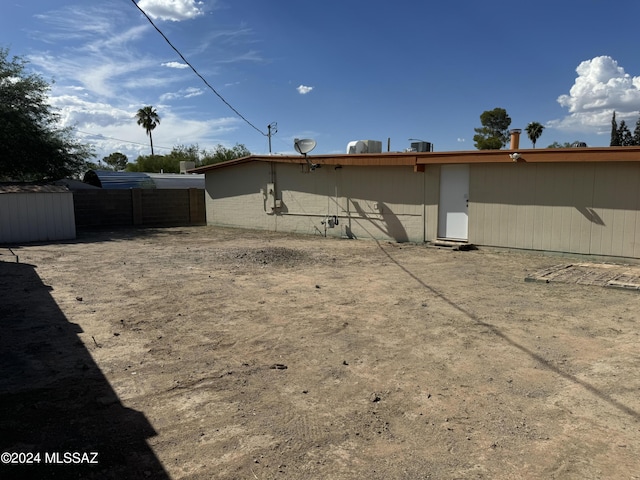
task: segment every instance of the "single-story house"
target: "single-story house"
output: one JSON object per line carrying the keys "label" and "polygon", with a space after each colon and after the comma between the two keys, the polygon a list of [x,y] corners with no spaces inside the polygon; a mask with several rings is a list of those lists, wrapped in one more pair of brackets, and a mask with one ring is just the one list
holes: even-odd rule
{"label": "single-story house", "polygon": [[205,175],[205,199],[207,223],[213,225],[404,242],[433,242],[440,238],[478,245],[608,256],[640,258],[640,147],[611,147],[544,149],[518,149],[518,133],[512,132],[512,144],[509,150],[441,152],[418,152],[298,156],[251,156],[190,170]]}

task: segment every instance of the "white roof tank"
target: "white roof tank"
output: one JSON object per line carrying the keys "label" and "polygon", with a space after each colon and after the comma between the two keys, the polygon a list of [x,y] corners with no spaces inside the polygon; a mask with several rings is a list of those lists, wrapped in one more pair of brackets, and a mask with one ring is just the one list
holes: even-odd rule
{"label": "white roof tank", "polygon": [[374,140],[358,140],[356,141],[352,141],[348,143],[346,151],[347,154],[376,153],[382,153],[382,142]]}

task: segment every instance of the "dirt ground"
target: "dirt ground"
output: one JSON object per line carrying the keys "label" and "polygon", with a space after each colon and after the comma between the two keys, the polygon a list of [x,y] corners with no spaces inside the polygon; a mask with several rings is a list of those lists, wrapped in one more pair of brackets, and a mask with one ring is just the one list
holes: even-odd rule
{"label": "dirt ground", "polygon": [[640,479],[640,292],[563,282],[524,282],[529,274],[571,261],[565,257],[495,250],[455,251],[418,245],[289,235],[207,227],[81,232],[75,242],[12,247],[20,262],[0,261],[0,451],[12,454],[0,467],[0,478],[311,479]]}

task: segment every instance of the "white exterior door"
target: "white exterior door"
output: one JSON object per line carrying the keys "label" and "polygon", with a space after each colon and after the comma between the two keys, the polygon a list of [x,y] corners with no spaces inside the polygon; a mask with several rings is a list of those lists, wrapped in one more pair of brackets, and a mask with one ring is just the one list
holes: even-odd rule
{"label": "white exterior door", "polygon": [[438,237],[442,238],[460,240],[468,240],[468,199],[469,177],[469,164],[461,164],[459,165],[444,165],[441,167],[440,186],[440,197],[438,223]]}

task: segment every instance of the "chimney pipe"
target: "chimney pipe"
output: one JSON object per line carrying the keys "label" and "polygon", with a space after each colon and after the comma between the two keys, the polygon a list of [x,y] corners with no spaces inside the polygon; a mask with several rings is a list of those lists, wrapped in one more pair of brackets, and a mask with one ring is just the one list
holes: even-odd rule
{"label": "chimney pipe", "polygon": [[510,150],[515,150],[519,149],[519,141],[521,130],[522,129],[514,129],[510,130]]}

